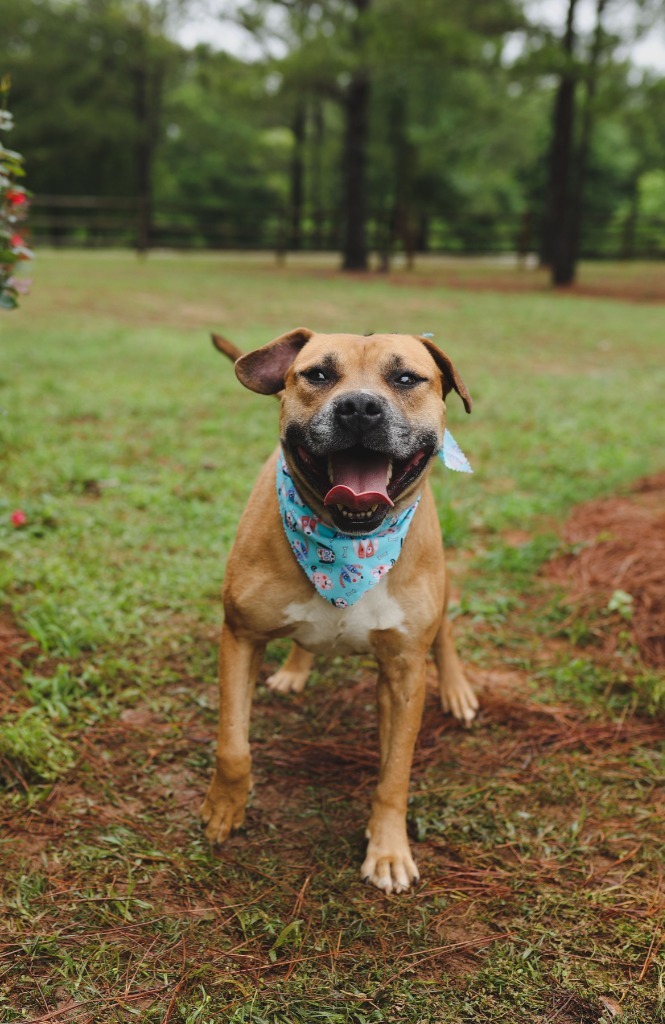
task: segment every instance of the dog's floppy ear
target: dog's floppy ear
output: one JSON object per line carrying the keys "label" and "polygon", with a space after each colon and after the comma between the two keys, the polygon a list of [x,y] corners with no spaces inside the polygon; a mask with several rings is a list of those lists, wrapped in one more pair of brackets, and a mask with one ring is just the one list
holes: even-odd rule
{"label": "dog's floppy ear", "polygon": [[467,413],[471,413],[472,407],[472,399],[463,381],[447,355],[443,352],[429,339],[419,336],[418,338],[426,347],[442,373],[444,397],[452,390],[456,391],[462,400]]}
{"label": "dog's floppy ear", "polygon": [[314,332],[306,328],[297,328],[269,342],[261,348],[240,357],[235,364],[235,372],[241,383],[250,390],[262,394],[275,394],[284,388],[286,373],[300,351],[313,335]]}

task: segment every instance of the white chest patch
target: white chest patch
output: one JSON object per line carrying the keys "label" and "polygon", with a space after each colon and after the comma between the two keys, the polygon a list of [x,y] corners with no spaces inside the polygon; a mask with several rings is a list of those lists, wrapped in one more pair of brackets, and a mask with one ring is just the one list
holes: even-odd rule
{"label": "white chest patch", "polygon": [[370,632],[374,630],[403,629],[404,614],[398,601],[388,594],[387,582],[385,578],[351,607],[344,609],[336,608],[314,591],[308,601],[299,603],[293,602],[284,609],[285,625],[290,626],[290,634],[300,646],[314,653],[358,654],[370,652]]}

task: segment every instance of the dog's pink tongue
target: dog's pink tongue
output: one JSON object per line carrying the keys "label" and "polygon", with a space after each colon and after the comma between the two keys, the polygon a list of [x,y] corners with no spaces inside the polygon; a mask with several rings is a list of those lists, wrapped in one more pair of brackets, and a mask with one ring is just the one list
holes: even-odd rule
{"label": "dog's pink tongue", "polygon": [[325,505],[341,504],[355,511],[366,511],[373,505],[380,504],[393,505],[386,488],[386,484],[389,465],[389,456],[369,451],[361,453],[355,452],[339,452],[331,455],[331,462],[333,485],[326,495],[324,501]]}

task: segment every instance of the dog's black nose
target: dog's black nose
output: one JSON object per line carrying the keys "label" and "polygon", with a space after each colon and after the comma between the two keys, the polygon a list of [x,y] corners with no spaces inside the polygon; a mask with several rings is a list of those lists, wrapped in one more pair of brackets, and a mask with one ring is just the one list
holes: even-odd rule
{"label": "dog's black nose", "polygon": [[338,399],[335,408],[335,416],[339,424],[346,430],[352,433],[360,434],[380,426],[384,418],[384,407],[380,398],[367,392],[350,392]]}

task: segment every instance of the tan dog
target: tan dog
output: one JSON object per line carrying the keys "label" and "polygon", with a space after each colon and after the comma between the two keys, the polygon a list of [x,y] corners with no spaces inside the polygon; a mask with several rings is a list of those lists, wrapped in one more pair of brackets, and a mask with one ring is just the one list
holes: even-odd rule
{"label": "tan dog", "polygon": [[[278,452],[274,453],[261,472],[241,520],[227,566],[223,595],[225,616],[219,662],[220,712],[216,766],[201,812],[209,840],[220,843],[243,822],[250,785],[249,720],[253,689],[267,641],[290,636],[296,641],[283,667],[267,681],[279,693],[302,691],[315,653],[373,653],[378,663],[380,771],[367,830],[368,846],[361,877],[389,893],[403,891],[419,878],[406,833],[406,810],[411,763],[425,696],[426,657],[431,648],[437,662],[442,708],[468,724],[479,707],[457,658],[446,613],[447,591],[443,546],[436,511],[427,478],[442,441],[445,424],[445,396],[455,389],[470,413],[471,398],[448,357],[426,338],[403,335],[323,335],[300,327],[236,361],[236,375],[247,388],[266,395],[281,392],[280,436],[286,465],[301,498],[321,520],[352,539],[378,532],[388,512],[399,513],[421,496],[396,565],[350,608],[336,608],[317,593],[295,558],[282,525],[275,483]],[[348,505],[338,499],[348,493]]]}

